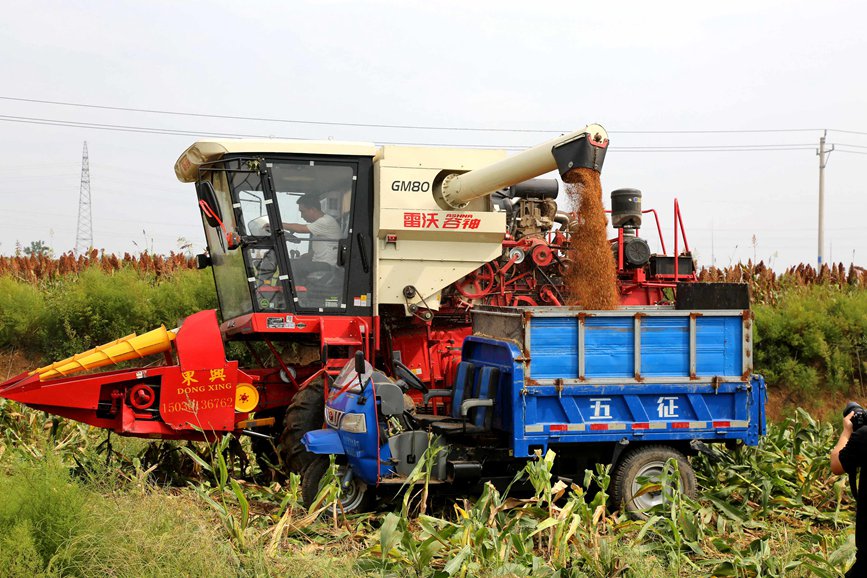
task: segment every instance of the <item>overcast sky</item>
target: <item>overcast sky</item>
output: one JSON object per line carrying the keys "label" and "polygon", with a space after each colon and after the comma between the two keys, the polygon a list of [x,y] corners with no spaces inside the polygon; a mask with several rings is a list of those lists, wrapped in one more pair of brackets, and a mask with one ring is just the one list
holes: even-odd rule
{"label": "overcast sky", "polygon": [[[4,226],[0,228],[0,254],[13,254],[16,245],[44,239],[58,254],[75,246],[83,141],[89,144],[94,245],[108,251],[177,250],[182,238],[202,249],[203,237],[192,186],[175,181],[173,161],[197,136],[219,134],[410,143],[527,147],[595,121],[611,132],[611,146],[602,175],[606,206],[610,190],[628,186],[643,190],[645,207],[659,209],[671,251],[673,198],[679,198],[690,244],[702,264],[726,265],[755,256],[778,267],[817,260],[818,142],[824,128],[835,147],[826,170],[826,260],[867,263],[863,220],[867,210],[867,33],[867,3],[854,1],[600,2],[214,1],[190,2],[34,1],[7,6],[0,26],[0,196]],[[323,122],[522,130],[513,132],[406,129],[236,120],[109,110],[20,101],[9,98],[174,112]],[[187,132],[181,135],[98,129],[81,123]],[[677,131],[747,131],[809,128],[784,132],[683,133]],[[650,147],[688,147],[678,152]],[[656,237],[652,226],[642,236]]]}

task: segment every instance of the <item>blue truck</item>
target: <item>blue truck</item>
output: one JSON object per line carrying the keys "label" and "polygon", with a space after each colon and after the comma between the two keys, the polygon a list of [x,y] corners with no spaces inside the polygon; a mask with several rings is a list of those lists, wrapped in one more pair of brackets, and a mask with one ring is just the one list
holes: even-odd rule
{"label": "blue truck", "polygon": [[[395,381],[375,370],[361,358],[348,364],[326,393],[325,429],[307,433],[303,441],[309,452],[319,455],[302,475],[304,499],[311,503],[332,455],[336,456],[342,486],[341,501],[346,512],[370,507],[378,491],[404,484],[435,435],[444,446],[432,466],[431,481],[442,489],[469,491],[486,481],[508,481],[534,457],[551,449],[557,452],[556,474],[566,478],[578,477],[595,463],[612,464],[612,501],[638,515],[663,499],[660,492],[639,492],[643,482],[661,474],[668,459],[678,460],[682,491],[695,494],[697,480],[687,458],[715,443],[756,445],[766,430],[765,412],[766,390],[763,378],[752,373],[752,319],[749,309],[681,309],[658,306],[594,312],[564,307],[479,307],[473,310],[473,334],[464,341],[454,384],[449,390],[429,390],[398,362]],[[404,393],[413,388],[424,392],[425,407],[415,410]]]}

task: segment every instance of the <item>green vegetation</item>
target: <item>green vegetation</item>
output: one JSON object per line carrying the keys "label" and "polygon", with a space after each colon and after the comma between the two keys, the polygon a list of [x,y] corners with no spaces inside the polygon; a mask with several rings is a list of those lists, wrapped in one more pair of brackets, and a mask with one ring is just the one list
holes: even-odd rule
{"label": "green vegetation", "polygon": [[[58,260],[12,261],[8,258],[0,264],[0,350],[25,350],[34,358],[53,361],[135,332],[147,331],[163,324],[172,327],[192,312],[217,307],[211,272],[192,269],[190,263],[175,255],[164,260],[147,256],[118,258],[94,255],[89,259],[64,256]],[[863,394],[867,370],[867,292],[852,271],[847,279],[841,266],[838,278],[828,274],[826,283],[820,275],[807,284],[799,270],[776,278],[767,270],[742,272],[735,280],[750,282],[754,294],[756,371],[763,374],[771,387],[787,389],[804,401],[820,390]],[[726,271],[729,278],[738,271]]]}
{"label": "green vegetation", "polygon": [[[334,503],[339,491],[332,472],[311,513],[301,506],[298,478],[263,486],[252,481],[263,477],[256,464],[231,457],[238,444],[226,437],[216,445],[157,443],[123,439],[114,441],[115,452],[108,464],[102,445],[105,433],[0,400],[0,576],[360,576],[671,576],[840,576],[854,556],[853,506],[845,478],[830,476],[827,454],[837,437],[832,425],[815,422],[805,411],[788,411],[789,419],[773,426],[759,447],[693,458],[701,490],[697,501],[679,495],[644,522],[633,521],[608,508],[609,472],[602,468],[587,473],[582,485],[568,487],[551,476],[550,455],[529,464],[523,473],[531,492],[501,491],[489,485],[478,497],[444,504],[428,500],[422,469],[415,474],[422,484],[376,514],[344,517]],[[113,258],[95,254],[82,258],[0,260],[0,351],[26,351],[32,357],[52,361],[136,331],[174,325],[189,313],[216,306],[210,271],[196,271],[182,258]],[[790,389],[804,398],[828,390],[862,396],[867,364],[867,295],[860,277],[840,271],[835,282],[794,283],[764,274],[755,309],[756,365],[773,387]],[[675,463],[662,483],[677,484]]]}
{"label": "green vegetation", "polygon": [[63,275],[37,284],[24,282],[10,276],[0,276],[0,349],[9,348],[25,349],[43,358],[56,360],[113,340],[133,332],[147,331],[163,324],[173,328],[187,315],[203,309],[216,308],[216,299],[210,271],[182,269],[169,274],[158,275],[129,266],[108,272],[98,267],[90,267],[75,275]]}
{"label": "green vegetation", "polygon": [[765,376],[769,384],[790,389],[805,396],[829,390],[845,393],[856,391],[862,396],[867,375],[867,292],[863,289],[813,286],[793,288],[781,294],[775,305],[757,305],[754,310],[756,326],[755,337],[756,369]]}
{"label": "green vegetation", "polygon": [[[99,448],[104,433],[0,400],[0,576],[308,576],[414,576],[436,578],[451,576],[652,577],[709,575],[726,576],[840,576],[854,557],[853,506],[845,478],[830,476],[827,454],[838,436],[831,425],[818,423],[802,410],[783,423],[774,425],[759,447],[693,458],[701,489],[697,501],[678,494],[645,521],[634,521],[608,508],[608,468],[588,470],[581,486],[568,486],[551,475],[553,453],[529,463],[522,476],[530,491],[498,490],[489,485],[479,497],[430,504],[424,489],[425,465],[435,460],[422,460],[414,476],[423,483],[377,513],[344,517],[335,505],[339,485],[332,475],[324,486],[311,513],[301,507],[298,478],[265,486],[252,483],[259,468],[232,458],[232,440],[228,437],[215,444],[163,444],[161,452],[145,451],[156,446],[137,440],[118,439],[110,465]],[[186,483],[172,487],[157,485],[161,468],[171,467]],[[679,479],[674,461],[661,483],[674,487]],[[164,462],[148,461],[159,452]]]}
{"label": "green vegetation", "polygon": [[[242,528],[251,546],[244,549],[211,506],[211,496],[229,506],[228,515],[241,516],[236,496],[222,498],[214,479],[188,468],[188,488],[156,485],[162,467],[176,468],[183,455],[177,451],[161,452],[167,463],[149,463],[151,442],[116,438],[111,463],[107,464],[103,445],[104,433],[87,426],[53,418],[0,399],[0,577],[64,576],[101,577],[179,576],[208,577],[259,576],[307,576],[335,578],[353,576],[354,553],[341,557],[346,530],[334,533],[326,526],[323,533],[295,541],[269,557],[262,548],[273,532],[283,499],[291,495],[276,484],[269,488],[253,486],[233,478],[226,484],[247,497],[256,526]],[[331,549],[326,558],[316,555],[326,546]],[[199,444],[202,455],[208,455],[208,446]],[[233,468],[232,476],[244,476],[244,472]],[[165,449],[177,450],[176,444],[165,444]]]}
{"label": "green vegetation", "polygon": [[[18,258],[0,257],[0,350],[24,350],[32,357],[51,362],[134,332],[148,331],[162,324],[172,327],[189,314],[217,306],[211,271],[195,270],[191,261],[181,256],[153,257],[145,253],[137,257],[101,255],[94,251],[92,255],[75,258],[68,254],[54,260],[46,257]],[[865,274],[854,268],[825,268],[817,273],[809,267],[798,267],[778,276],[760,264],[702,271],[702,279],[749,282],[754,297],[756,372],[763,374],[771,388],[786,389],[804,402],[821,390],[863,396],[867,370],[867,292],[864,288]]]}

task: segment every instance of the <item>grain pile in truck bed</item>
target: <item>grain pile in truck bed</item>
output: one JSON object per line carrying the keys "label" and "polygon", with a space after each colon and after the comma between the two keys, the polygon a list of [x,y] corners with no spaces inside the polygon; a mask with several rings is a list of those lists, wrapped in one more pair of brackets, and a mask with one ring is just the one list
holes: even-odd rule
{"label": "grain pile in truck bed", "polygon": [[607,238],[607,220],[602,202],[600,175],[596,170],[585,168],[575,168],[565,175],[566,190],[573,208],[577,213],[577,218],[573,220],[570,232],[570,248],[568,254],[570,264],[566,274],[567,303],[587,309],[599,310],[616,309],[619,304],[614,257]]}

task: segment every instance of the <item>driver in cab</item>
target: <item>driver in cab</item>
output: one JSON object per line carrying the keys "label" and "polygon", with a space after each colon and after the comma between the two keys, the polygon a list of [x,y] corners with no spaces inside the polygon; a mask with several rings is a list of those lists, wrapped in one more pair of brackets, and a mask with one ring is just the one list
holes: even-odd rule
{"label": "driver in cab", "polygon": [[322,211],[319,197],[313,193],[308,193],[299,198],[298,205],[300,214],[305,223],[283,223],[283,228],[294,233],[309,234],[311,239],[309,252],[292,261],[292,266],[295,273],[301,276],[305,276],[313,272],[327,270],[337,264],[338,242],[341,236],[341,229],[336,219],[330,215]]}

